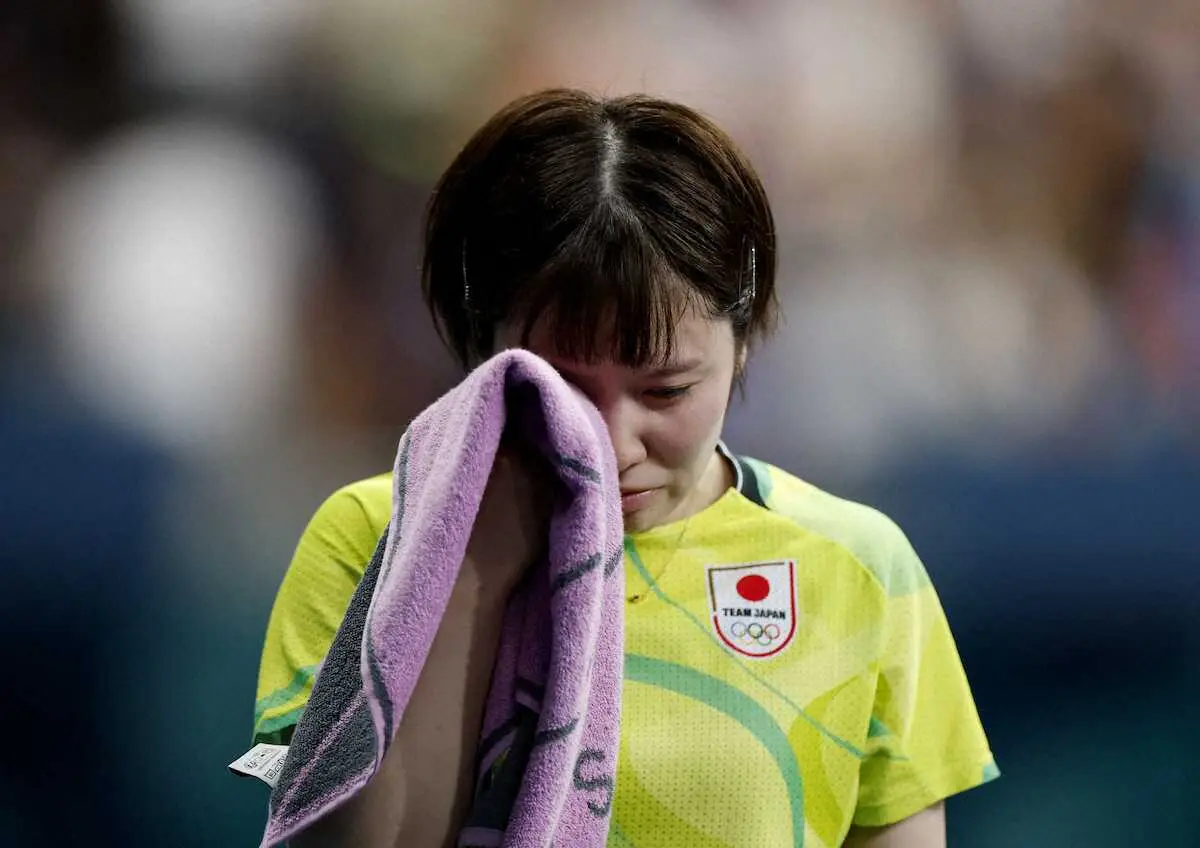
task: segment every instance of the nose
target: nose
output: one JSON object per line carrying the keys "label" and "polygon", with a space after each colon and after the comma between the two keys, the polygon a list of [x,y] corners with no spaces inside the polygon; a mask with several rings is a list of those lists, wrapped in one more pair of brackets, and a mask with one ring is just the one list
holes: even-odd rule
{"label": "nose", "polygon": [[599,408],[614,448],[619,473],[623,474],[629,469],[646,459],[647,454],[643,438],[643,431],[639,406],[628,398],[620,398],[607,403]]}

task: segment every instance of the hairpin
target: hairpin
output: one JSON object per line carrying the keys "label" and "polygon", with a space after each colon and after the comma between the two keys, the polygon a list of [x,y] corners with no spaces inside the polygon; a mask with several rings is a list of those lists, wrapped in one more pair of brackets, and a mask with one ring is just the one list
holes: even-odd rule
{"label": "hairpin", "polygon": [[756,293],[756,254],[755,245],[751,244],[749,254],[749,288],[745,287],[743,278],[743,284],[737,300],[734,304],[731,311],[740,311],[748,309],[755,299]]}
{"label": "hairpin", "polygon": [[471,312],[470,292],[470,288],[467,271],[467,244],[465,238],[462,243],[461,252],[461,265],[463,296],[463,303],[468,312]]}

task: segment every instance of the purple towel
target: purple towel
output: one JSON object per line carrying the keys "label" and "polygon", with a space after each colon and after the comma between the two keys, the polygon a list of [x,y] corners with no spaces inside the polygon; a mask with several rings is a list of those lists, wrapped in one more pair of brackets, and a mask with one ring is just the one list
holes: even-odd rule
{"label": "purple towel", "polygon": [[541,358],[515,349],[493,357],[425,411],[411,425],[400,441],[395,469],[393,515],[325,659],[272,796],[263,846],[279,845],[353,796],[374,775],[390,746],[446,608],[504,430],[524,438],[548,459],[566,489],[551,518],[547,561],[536,564],[514,592],[507,609],[481,733],[474,804],[459,838],[459,846],[568,846],[586,848],[605,844],[615,783],[623,654],[622,519],[615,460],[604,424],[594,407]]}

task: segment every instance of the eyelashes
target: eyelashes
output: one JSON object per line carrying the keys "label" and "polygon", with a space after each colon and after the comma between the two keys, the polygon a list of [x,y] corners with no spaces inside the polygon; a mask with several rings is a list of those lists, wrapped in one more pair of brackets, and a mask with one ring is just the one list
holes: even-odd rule
{"label": "eyelashes", "polygon": [[[645,400],[660,406],[683,399],[689,395],[702,380],[694,380],[686,383],[671,385],[656,386],[640,390],[640,396]],[[600,395],[604,393],[597,385],[570,372],[565,369],[559,368],[559,372],[564,378],[596,403],[602,403]],[[630,390],[622,388],[621,393]],[[618,391],[614,388],[609,391]]]}
{"label": "eyelashes", "polygon": [[678,399],[687,395],[691,390],[694,384],[662,387],[647,390],[643,393],[652,399],[665,401]]}

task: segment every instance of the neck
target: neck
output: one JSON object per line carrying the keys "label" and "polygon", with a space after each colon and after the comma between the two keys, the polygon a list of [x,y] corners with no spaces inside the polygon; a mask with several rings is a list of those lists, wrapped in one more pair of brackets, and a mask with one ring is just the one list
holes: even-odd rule
{"label": "neck", "polygon": [[687,512],[692,515],[714,504],[735,483],[736,477],[735,472],[729,461],[720,450],[714,449],[702,475],[693,493],[694,500]]}

